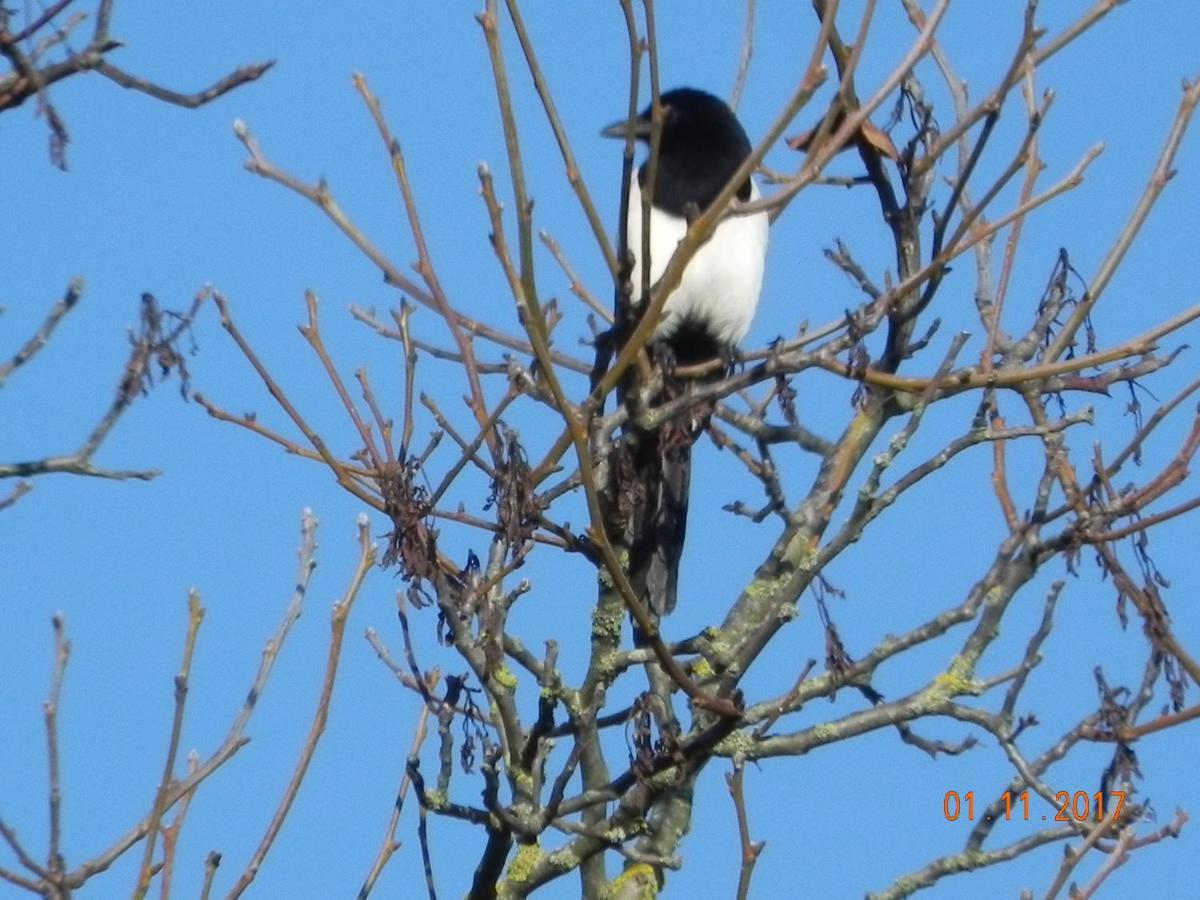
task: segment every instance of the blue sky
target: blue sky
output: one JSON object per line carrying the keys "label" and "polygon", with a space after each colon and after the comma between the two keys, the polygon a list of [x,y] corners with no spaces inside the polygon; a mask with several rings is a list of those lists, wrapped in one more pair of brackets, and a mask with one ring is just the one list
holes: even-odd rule
{"label": "blue sky", "polygon": [[[266,78],[195,112],[164,106],[93,76],[60,83],[52,95],[72,134],[67,174],[52,168],[32,105],[0,118],[0,347],[7,353],[31,332],[73,275],[87,279],[85,298],[35,363],[16,373],[0,396],[0,461],[37,457],[74,448],[111,397],[143,290],[178,309],[208,282],[228,297],[238,324],[315,425],[353,449],[341,409],[298,332],[307,288],[321,297],[325,342],[346,375],[363,364],[393,410],[400,409],[400,354],[346,315],[351,303],[386,311],[399,297],[311,204],[246,172],[231,122],[244,119],[271,160],[309,182],[324,176],[344,208],[401,267],[416,259],[384,151],[350,78],[364,72],[402,142],[435,263],[449,293],[470,313],[511,329],[516,317],[490,248],[475,166],[489,163],[507,200],[504,148],[476,3],[289,4],[286,15],[254,4],[121,2],[112,29],[127,45],[113,61],[178,90],[196,90],[244,61],[278,59]],[[225,854],[217,889],[227,891],[253,851],[295,762],[320,685],[330,610],[354,567],[356,505],[324,471],[206,415],[168,384],[137,403],[99,455],[101,465],[166,471],[150,484],[48,477],[0,520],[0,814],[41,854],[46,826],[42,706],[51,667],[50,613],[63,610],[74,646],[62,704],[65,852],[72,863],[98,852],[149,809],[165,750],[191,585],[208,608],[195,660],[183,746],[207,755],[223,738],[290,595],[302,507],[321,518],[319,563],[305,611],[248,730],[253,741],[199,792],[182,835],[176,891],[195,895],[209,849]],[[932,762],[888,732],[746,771],[753,834],[769,842],[755,874],[754,896],[857,897],[961,845],[966,830],[941,815],[946,790],[995,792],[1008,766],[990,741],[966,756]],[[1094,272],[1140,192],[1178,105],[1181,79],[1200,75],[1200,13],[1190,4],[1126,4],[1039,73],[1039,86],[1058,95],[1040,141],[1049,185],[1100,140],[1106,148],[1080,188],[1030,220],[1008,307],[1014,326],[1025,321],[1062,246],[1085,277]],[[369,625],[398,651],[392,573],[372,573],[352,617],[331,719],[305,787],[251,895],[328,897],[356,892],[383,836],[418,710],[361,637]],[[1003,526],[987,483],[991,455],[981,448],[905,499],[826,574],[848,597],[831,605],[851,655],[957,601],[989,562]],[[617,5],[527,3],[524,11],[585,177],[613,231],[621,153],[597,132],[624,112],[627,62]],[[838,236],[877,274],[893,263],[872,195],[819,186],[803,193],[774,228],[762,311],[746,344],[755,348],[809,320],[820,325],[860,301],[854,288],[820,253]],[[1189,135],[1174,179],[1094,318],[1102,344],[1119,343],[1197,302],[1200,141]],[[1094,706],[1093,667],[1122,683],[1138,676],[1144,638],[1116,626],[1112,589],[1092,575],[1067,582],[1057,627],[1025,699],[1045,724],[1029,738],[1032,752]],[[721,504],[760,496],[727,456],[699,450],[683,597],[673,628],[680,636],[719,620],[775,534],[720,512]],[[509,33],[504,33],[536,215],[601,297],[606,276]],[[659,3],[662,80],[729,94],[739,56],[743,5],[674,2]],[[741,117],[752,137],[763,133],[800,76],[817,24],[806,4],[760,3],[755,52]],[[671,895],[732,896],[737,876],[736,834],[719,764],[700,784],[697,815]],[[593,581],[583,563],[545,560],[514,622],[530,647],[553,633],[564,641],[563,669],[582,666],[569,647],[586,636]],[[1000,76],[1020,28],[1021,2],[956,3],[946,19],[943,40],[977,98]],[[192,386],[227,409],[286,424],[208,308],[197,326]],[[1177,807],[1200,809],[1195,724],[1139,743],[1145,792],[1165,823]],[[1110,895],[1183,896],[1194,883],[1195,834],[1142,851],[1109,882]],[[1180,637],[1200,636],[1193,526],[1179,522],[1153,541]],[[746,683],[751,698],[777,693],[824,644],[810,601]],[[929,897],[1014,896],[1022,886],[1044,891],[1060,859],[1057,846],[996,870],[942,882]],[[477,833],[431,818],[431,840],[440,893],[462,895],[478,852]],[[858,82],[865,96],[903,54],[913,33],[894,3],[882,3]],[[830,437],[844,425],[851,387],[828,376],[807,375],[797,381],[804,423]],[[941,293],[942,332],[913,373],[929,373],[957,328],[975,330],[969,259]],[[377,886],[377,896],[420,896],[420,864],[411,799],[400,828],[404,844]],[[1016,660],[1057,563],[1022,595],[991,672]],[[884,693],[900,694],[936,674],[955,648],[952,641],[881,672]],[[963,429],[975,406],[968,398],[933,416],[910,449],[910,465]],[[1099,425],[1074,443],[1127,440],[1133,429],[1121,392],[1094,399]],[[538,256],[540,281],[568,312],[558,342],[567,351],[586,328],[553,259]],[[1090,747],[1054,774],[1061,789],[1092,791],[1106,750]],[[424,387],[462,423],[461,385],[451,367],[422,363]],[[1023,129],[1020,109],[1007,109],[982,174],[999,172]],[[424,665],[464,668],[436,645],[428,610],[413,619]],[[121,896],[133,885],[136,851],[98,880],[90,896]],[[1196,375],[1188,353],[1149,386],[1164,400]],[[1044,5],[1039,21],[1055,32],[1088,6],[1077,0]],[[1148,450],[1147,471],[1167,460],[1188,424],[1181,419]],[[553,435],[529,416],[513,420],[536,458]],[[805,726],[856,709],[851,697],[801,713]],[[806,485],[816,464],[789,457],[789,484]],[[460,555],[483,540],[444,528],[444,541]],[[922,732],[954,740],[965,732],[943,721]],[[459,774],[455,791],[471,803],[479,782]],[[789,150],[775,149],[767,163],[781,169],[797,164]],[[415,325],[442,340],[431,313],[418,313]],[[825,97],[800,115],[798,129],[813,124]],[[924,68],[925,86],[942,102],[937,74]],[[478,500],[483,484],[467,480],[461,498]],[[1018,838],[1035,823],[1012,823],[1005,840]],[[572,878],[546,896],[575,896]],[[849,159],[833,163],[835,174],[856,174]],[[1013,450],[1015,471],[1037,459]],[[1200,340],[1194,326],[1171,345]],[[845,2],[848,23],[862,4]]]}

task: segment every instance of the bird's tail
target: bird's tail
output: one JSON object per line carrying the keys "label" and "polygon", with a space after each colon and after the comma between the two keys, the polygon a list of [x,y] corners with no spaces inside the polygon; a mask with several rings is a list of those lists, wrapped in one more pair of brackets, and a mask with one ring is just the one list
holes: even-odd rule
{"label": "bird's tail", "polygon": [[635,506],[630,553],[630,583],[647,608],[660,617],[671,613],[676,606],[680,563],[684,546],[691,474],[692,439],[672,434],[671,429],[662,429],[653,433],[645,433],[636,453],[635,472],[639,487],[639,501]]}

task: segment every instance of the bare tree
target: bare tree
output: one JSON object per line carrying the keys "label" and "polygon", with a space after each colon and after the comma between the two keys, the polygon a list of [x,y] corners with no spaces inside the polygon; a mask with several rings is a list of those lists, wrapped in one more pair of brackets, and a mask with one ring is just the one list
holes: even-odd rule
{"label": "bare tree", "polygon": [[[378,397],[364,368],[351,385],[323,343],[318,298],[310,293],[302,333],[337,394],[350,426],[345,434],[312,427],[297,395],[258,356],[219,290],[212,295],[223,325],[277,406],[279,425],[196,394],[209,414],[318,464],[391,527],[386,550],[379,556],[407,585],[397,596],[400,653],[373,630],[366,636],[397,681],[419,698],[422,714],[376,862],[361,883],[365,898],[395,851],[404,798],[416,801],[428,894],[435,897],[437,855],[428,847],[428,816],[458,818],[481,832],[470,897],[522,897],[567,876],[583,897],[651,896],[685,862],[681,842],[693,819],[694,784],[709,765],[725,766],[741,839],[738,897],[747,896],[762,846],[744,799],[745,762],[776,759],[894,729],[901,741],[935,757],[983,746],[1003,756],[1008,774],[985,794],[961,850],[901,875],[874,896],[905,897],[946,877],[1008,862],[1051,843],[1065,847],[1045,896],[1056,897],[1073,877],[1075,896],[1091,896],[1137,850],[1181,832],[1188,815],[1151,827],[1138,791],[1134,744],[1200,717],[1189,683],[1200,680],[1200,665],[1175,631],[1147,536],[1200,507],[1200,499],[1178,497],[1200,441],[1199,417],[1180,443],[1138,475],[1135,465],[1164,420],[1184,415],[1198,379],[1144,417],[1134,385],[1147,384],[1179,357],[1165,342],[1200,315],[1196,305],[1138,335],[1101,343],[1089,320],[1174,170],[1176,155],[1200,96],[1200,84],[1188,84],[1144,193],[1090,277],[1083,278],[1064,249],[1049,268],[1043,296],[1028,301],[1008,295],[1024,225],[1037,210],[1081,184],[1098,148],[1048,185],[1039,153],[1039,132],[1052,96],[1038,95],[1038,71],[1119,4],[1101,0],[1059,33],[1039,28],[1030,2],[1011,61],[981,98],[971,99],[937,33],[951,0],[902,0],[913,28],[912,44],[899,66],[868,89],[856,78],[872,31],[873,1],[848,40],[836,0],[813,0],[815,36],[804,73],[748,160],[707,210],[697,211],[630,338],[591,385],[533,269],[538,238],[560,264],[573,292],[598,321],[612,318],[596,289],[582,282],[559,244],[536,228],[506,67],[516,54],[529,69],[569,181],[607,264],[618,309],[627,301],[629,265],[602,224],[516,0],[488,0],[480,17],[495,80],[514,210],[503,210],[487,166],[478,169],[492,246],[523,328],[518,334],[467,315],[444,288],[397,137],[360,75],[354,84],[373,118],[409,221],[416,276],[394,262],[352,221],[323,180],[313,184],[275,164],[243,122],[248,169],[312,202],[404,298],[386,319],[361,308],[352,311],[373,332],[402,348],[405,376],[402,397]],[[873,192],[894,258],[891,269],[855,257],[848,239],[825,253],[862,296],[838,319],[746,353],[743,366],[725,378],[706,370],[663,372],[645,350],[670,290],[722,217],[768,209],[774,218],[846,151],[862,164],[850,187]],[[773,544],[742,591],[696,636],[673,635],[670,618],[660,623],[629,583],[634,510],[642,500],[628,460],[640,437],[712,409],[707,433],[762,486],[762,503],[731,510],[773,530]],[[932,616],[848,648],[835,622],[827,573],[898,500],[934,478],[960,489],[945,467],[963,453],[990,453],[991,483],[984,486],[1006,531],[974,582]],[[1040,721],[1024,693],[1046,655],[1064,580],[1042,596],[1040,619],[1015,658],[996,643],[1034,579],[1058,561],[1073,575],[1090,556],[1117,594],[1113,628],[1133,617],[1145,635],[1140,681],[1131,686],[1097,673],[1098,701],[1077,721]],[[187,802],[203,779],[240,748],[253,701],[240,711],[225,742],[202,763],[197,757],[183,774],[175,772],[191,648],[203,613],[194,599],[165,774],[150,813],[100,858],[72,869],[59,865],[56,839],[47,865],[2,830],[22,866],[0,877],[47,897],[63,896],[144,839],[139,896],[158,873],[167,887]],[[359,562],[335,612],[324,686],[291,779],[256,852],[229,893],[237,897],[251,885],[286,817],[324,730],[341,652],[346,614],[376,557],[364,517]],[[595,568],[594,603],[556,622],[562,640],[531,650],[511,620],[521,599],[567,588],[538,579],[537,562],[551,554],[573,554]],[[816,608],[824,631],[824,660],[798,664],[793,678],[761,696],[744,687],[764,651],[804,607]],[[622,0],[630,57],[629,113],[637,111],[642,69],[658,99],[654,4]],[[941,337],[935,315],[940,306],[964,301],[945,290],[952,263],[972,257],[979,336]],[[815,372],[831,373],[855,388],[842,421],[801,421],[795,399]],[[889,698],[878,688],[878,669],[937,642],[952,649],[944,667],[923,666],[922,684]],[[456,414],[417,388],[428,360],[451,361],[468,395],[467,412]],[[760,169],[822,87],[832,99],[815,126],[791,141],[804,154],[793,172]],[[1065,791],[1056,775],[1064,760],[1100,743],[1111,749],[1094,792]],[[1138,426],[1131,438],[1097,426],[1097,413],[1081,400],[1129,386]],[[996,824],[1034,803],[1056,812],[1047,826],[1009,844],[997,839]],[[464,674],[446,675],[424,662],[439,651],[411,627],[413,616],[436,617],[437,638],[456,654]],[[537,459],[507,421],[520,407],[555,435]],[[484,558],[448,554],[445,529],[466,529],[486,536]],[[914,436],[932,420],[958,432],[930,455],[914,459]],[[793,452],[814,456],[818,474],[798,491],[780,461]],[[292,620],[292,607],[269,645],[250,697],[257,698]],[[775,187],[753,204],[735,200],[736,189],[756,169]],[[559,666],[560,645],[583,645],[589,655],[573,682]],[[1023,133],[1013,147],[996,147],[1001,116],[1023,116]],[[1008,467],[1009,448],[1021,442],[1039,449],[1035,468]],[[853,695],[854,710],[825,720],[814,701]],[[310,570],[314,524],[307,516],[297,603]],[[433,311],[449,341],[417,329],[417,307]],[[67,650],[61,646],[47,715],[52,759],[54,698]],[[944,81],[954,109],[935,111],[929,84]],[[427,440],[417,438],[418,400],[439,429]],[[975,410],[966,424],[950,414],[954,397],[969,396]],[[939,719],[956,723],[958,742],[928,736]],[[481,473],[491,487],[484,497],[464,488],[468,473]],[[750,2],[738,97],[754,36]],[[518,54],[501,45],[502,16],[517,36]],[[631,618],[645,642],[630,647],[624,625]],[[981,160],[997,158],[995,178],[980,176]],[[204,895],[211,889],[220,857],[210,857]],[[662,391],[665,380],[695,381],[683,391]],[[628,185],[634,148],[626,146],[623,184]]]}

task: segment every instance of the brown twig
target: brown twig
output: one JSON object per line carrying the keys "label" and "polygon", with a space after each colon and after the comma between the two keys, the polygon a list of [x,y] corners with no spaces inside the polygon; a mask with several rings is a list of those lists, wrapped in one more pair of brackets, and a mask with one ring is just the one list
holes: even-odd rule
{"label": "brown twig", "polygon": [[200,896],[200,900],[209,900],[216,873],[222,858],[221,854],[215,851],[211,851],[206,855],[204,870],[204,878]]}
{"label": "brown twig", "polygon": [[[176,803],[192,794],[198,786],[238,752],[248,741],[244,731],[264,691],[282,646],[300,615],[315,562],[317,520],[308,509],[301,516],[302,539],[299,554],[299,570],[292,595],[279,628],[265,645],[259,667],[243,705],[236,716],[226,737],[219,748],[198,766],[190,767],[187,777],[172,783],[163,811],[168,810]],[[148,833],[151,817],[147,815],[123,836],[98,855],[81,864],[65,876],[65,884],[72,889],[80,888],[91,876],[104,871]],[[219,854],[211,854],[206,867],[206,879],[210,879],[220,858]]]}
{"label": "brown twig", "polygon": [[749,895],[750,883],[755,865],[766,845],[763,841],[751,841],[744,792],[744,765],[735,759],[732,774],[726,774],[726,783],[734,805],[737,820],[741,852],[741,863],[736,894],[737,900],[745,900]]}
{"label": "brown twig", "polygon": [[[241,415],[231,413],[218,406],[201,393],[197,392],[191,396],[214,419],[240,426],[280,446],[288,453],[316,462],[324,462],[325,458],[318,452],[302,446],[296,442],[279,434],[261,423],[253,413]],[[363,480],[371,477],[372,471],[344,460],[338,460],[338,465],[345,471]]]}
{"label": "brown twig", "polygon": [[[392,134],[384,116],[379,100],[370,90],[363,75],[357,72],[354,77],[355,86],[366,104],[388,150],[396,180],[403,199],[411,233],[418,253],[416,268],[426,285],[436,308],[449,328],[462,359],[462,367],[468,381],[477,421],[482,425],[486,417],[486,405],[472,344],[462,324],[452,310],[452,305],[443,288],[432,261],[409,179],[400,143]],[[489,448],[494,456],[500,451],[493,435],[489,437]]]}
{"label": "brown twig", "polygon": [[40,14],[19,31],[11,35],[7,34],[0,38],[0,42],[16,44],[26,40],[32,36],[70,5],[75,0],[58,0],[48,7],[44,8]]}
{"label": "brown twig", "polygon": [[[538,95],[566,167],[566,176],[579,201],[590,226],[594,238],[604,258],[610,272],[615,276],[618,270],[617,257],[600,216],[583,179],[568,138],[551,96],[548,84],[540,67],[517,3],[513,0],[506,0],[507,9]],[[492,28],[495,23],[494,4],[492,8]]]}
{"label": "brown twig", "polygon": [[64,317],[75,308],[83,292],[84,282],[82,278],[76,277],[70,281],[62,298],[54,304],[41,325],[8,362],[0,365],[0,388],[4,387],[7,380],[14,371],[32,360],[45,346]]}
{"label": "brown twig", "polygon": [[52,619],[55,647],[55,660],[49,695],[44,705],[44,713],[47,743],[47,756],[49,772],[48,796],[49,804],[49,847],[46,871],[51,880],[60,881],[63,874],[64,866],[61,850],[62,836],[61,809],[61,781],[58,724],[58,713],[65,670],[71,653],[71,644],[65,634],[65,620],[61,614],[56,614]]}
{"label": "brown twig", "polygon": [[[1078,849],[1066,847],[1058,872],[1045,894],[1045,900],[1053,900],[1065,885],[1071,873],[1083,859],[1116,824],[1114,817],[1110,817],[1109,821],[1099,823],[1092,827],[1083,842]],[[1122,855],[1131,838],[1125,835],[1132,835],[1132,829],[1126,829],[1121,832],[1118,842],[1119,851]]]}
{"label": "brown twig", "polygon": [[[1148,183],[1111,249],[1102,261],[1096,274],[1089,280],[1087,296],[1077,305],[1043,357],[1048,363],[1058,359],[1073,341],[1076,333],[1099,300],[1174,172],[1174,161],[1200,99],[1200,80],[1191,83],[1185,82],[1180,105]],[[1117,4],[1109,2],[1110,7]]]}
{"label": "brown twig", "polygon": [[166,811],[182,729],[192,663],[197,636],[205,611],[197,591],[193,589],[188,596],[188,623],[181,667],[174,680],[174,713],[164,770],[151,808],[144,846],[143,856],[136,885],[132,895],[135,900],[142,900],[149,888],[154,871],[153,862],[155,846],[161,820]]}
{"label": "brown twig", "polygon": [[23,496],[32,491],[33,487],[29,482],[22,481],[17,483],[7,496],[0,497],[0,511],[10,507],[20,500]]}
{"label": "brown twig", "polygon": [[305,299],[308,316],[308,323],[298,329],[318,357],[329,381],[358,433],[374,470],[379,471],[385,466],[386,460],[377,447],[371,430],[362,417],[335,365],[324,346],[319,324],[317,296],[311,291],[305,291]]}
{"label": "brown twig", "polygon": [[[245,123],[239,120],[234,123],[235,134],[250,154],[250,159],[244,164],[248,171],[284,186],[315,204],[356,247],[383,273],[387,283],[398,288],[423,306],[438,312],[438,305],[428,291],[402,273],[361,231],[339,206],[326,183],[322,180],[315,185],[309,185],[273,165],[266,157]],[[485,339],[499,346],[524,354],[533,354],[529,343],[454,310],[452,314],[458,326],[468,335]],[[585,373],[590,371],[589,365],[559,351],[553,351],[555,363],[571,370]]]}
{"label": "brown twig", "polygon": [[370,539],[369,524],[365,515],[360,514],[358,524],[359,558],[348,587],[340,600],[334,604],[331,619],[331,637],[322,687],[311,727],[288,785],[257,849],[228,896],[232,899],[240,896],[254,879],[280,830],[291,808],[325,728],[339,665],[347,618],[365,578],[375,561],[377,549]]}
{"label": "brown twig", "polygon": [[310,426],[277,383],[233,321],[228,304],[223,296],[214,292],[214,300],[220,313],[221,323],[258,375],[271,395],[309,442],[332,472],[340,485],[351,494],[379,511],[383,511],[384,504],[382,499],[373,495],[354,481],[346,467],[332,454],[322,437]]}
{"label": "brown twig", "polygon": [[[184,313],[169,313],[161,309],[152,295],[143,293],[138,330],[130,335],[131,349],[114,391],[114,397],[107,410],[80,445],[73,453],[13,463],[0,463],[0,479],[15,477],[27,478],[49,474],[71,474],[117,480],[151,480],[161,473],[157,470],[111,470],[97,466],[92,459],[119,421],[138,397],[146,393],[156,380],[156,372],[163,376],[176,370],[182,383],[185,397],[188,378],[185,356],[176,345],[189,330],[210,292],[207,288],[196,295],[190,308]],[[54,323],[71,307],[69,303],[61,313],[52,312],[40,331],[48,337]]]}
{"label": "brown twig", "polygon": [[611,324],[614,320],[613,313],[602,305],[582,281],[568,259],[559,242],[547,231],[543,229],[539,233],[539,237],[558,263],[563,272],[567,276],[571,292],[583,302],[587,307],[604,321]]}
{"label": "brown twig", "polygon": [[[50,152],[52,163],[65,170],[67,166],[65,152],[69,137],[65,122],[50,98],[50,87],[61,80],[84,73],[94,71],[122,86],[142,92],[158,100],[190,108],[202,106],[230,91],[259,78],[274,65],[273,61],[239,67],[207,89],[193,94],[183,94],[126,72],[108,62],[107,54],[123,45],[108,34],[114,0],[101,0],[96,10],[93,33],[86,46],[77,49],[66,47],[65,35],[82,21],[84,14],[78,13],[61,27],[53,24],[53,20],[71,4],[72,0],[58,0],[30,19],[23,28],[14,33],[8,30],[9,11],[0,12],[0,55],[7,59],[13,71],[0,77],[0,112],[19,106],[32,97],[37,97],[39,109],[50,125]],[[41,58],[48,50],[63,44],[66,49],[62,58],[53,62],[42,63]],[[20,45],[40,36],[40,31],[52,26],[54,33],[40,40],[27,56]]]}
{"label": "brown twig", "polygon": [[730,97],[730,107],[736,111],[739,106],[746,84],[751,60],[753,56],[756,9],[756,0],[746,0],[746,9],[741,48],[739,56],[738,67]]}
{"label": "brown twig", "polygon": [[[1006,456],[1006,442],[1002,441],[993,442],[993,461],[992,480],[993,488],[1006,523],[1010,530],[1014,531],[1020,528],[1020,519],[1011,495],[1008,482]],[[991,427],[996,430],[1003,430],[1006,426],[1004,419],[997,414],[993,414],[990,421]]]}
{"label": "brown twig", "polygon": [[102,59],[95,64],[95,70],[122,87],[144,93],[158,100],[189,109],[194,109],[211,102],[238,87],[256,80],[261,77],[275,65],[274,60],[242,66],[220,79],[209,87],[195,93],[185,94],[163,87],[152,82],[126,72]]}
{"label": "brown twig", "polygon": [[[163,844],[163,856],[160,874],[160,900],[169,900],[174,874],[178,841],[186,816],[195,793],[194,789],[182,797],[178,804],[175,815],[170,825],[161,829]],[[199,765],[199,755],[193,752],[188,755],[187,770],[189,775],[194,774]]]}
{"label": "brown twig", "polygon": [[[398,789],[392,812],[383,842],[357,896],[358,900],[366,900],[383,870],[396,851],[402,846],[396,835],[403,804],[411,784],[411,779],[406,769]],[[427,735],[427,725],[430,709],[428,705],[422,705],[408,755],[408,759],[418,756]],[[427,690],[431,692],[436,689],[440,675],[435,671],[426,679],[421,680]]]}
{"label": "brown twig", "polygon": [[[951,375],[946,379],[945,387],[954,391],[981,388],[1008,388],[1019,389],[1032,383],[1146,354],[1152,351],[1162,337],[1179,330],[1200,317],[1199,304],[1140,335],[1108,350],[1085,355],[1062,362],[1040,364],[1019,369],[988,373],[965,369]],[[856,370],[846,363],[828,358],[818,358],[817,362],[825,370],[869,384],[907,393],[919,393],[928,386],[929,379],[897,376],[874,369]]]}

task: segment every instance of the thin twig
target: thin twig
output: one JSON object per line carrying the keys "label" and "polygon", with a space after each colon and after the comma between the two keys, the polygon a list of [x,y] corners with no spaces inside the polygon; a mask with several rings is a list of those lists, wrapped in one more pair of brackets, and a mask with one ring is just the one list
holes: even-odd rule
{"label": "thin twig", "polygon": [[[396,839],[400,816],[406,796],[411,784],[411,779],[406,768],[397,793],[388,827],[382,844],[357,896],[359,900],[366,900],[387,863],[401,846],[401,842]],[[424,704],[421,709],[408,755],[409,759],[418,755],[427,735],[427,724],[430,711],[429,704]],[[427,691],[435,691],[440,675],[435,672],[422,681]]]}
{"label": "thin twig", "polygon": [[[172,784],[164,811],[195,791],[198,786],[236,754],[249,740],[244,731],[264,691],[282,646],[301,613],[315,561],[317,521],[310,510],[305,509],[301,517],[302,538],[299,553],[299,569],[291,598],[279,627],[265,645],[259,667],[245,700],[221,746],[205,760],[189,772],[185,778]],[[148,814],[128,832],[100,854],[81,864],[66,876],[65,883],[73,889],[81,886],[94,875],[107,869],[149,832],[150,818]],[[210,863],[214,872],[220,854],[210,855]]]}
{"label": "thin twig", "polygon": [[83,278],[75,277],[70,282],[62,298],[55,303],[38,329],[13,356],[9,361],[0,365],[0,389],[4,386],[9,376],[18,368],[28,363],[49,341],[53,333],[62,320],[78,303],[84,288]]}
{"label": "thin twig", "polygon": [[342,597],[333,607],[331,619],[331,634],[324,678],[313,721],[289,783],[257,849],[233,888],[227,896],[227,900],[234,900],[242,894],[255,877],[289,813],[326,726],[334,686],[338,670],[347,619],[367,574],[375,562],[378,547],[371,542],[369,523],[365,514],[360,514],[358,524],[359,558],[348,587]]}
{"label": "thin twig", "polygon": [[738,68],[730,98],[730,107],[736,111],[739,107],[746,84],[750,63],[753,56],[756,9],[756,0],[746,0],[746,8],[741,49],[739,57]]}
{"label": "thin twig", "polygon": [[1185,82],[1181,102],[1150,178],[1134,209],[1096,273],[1088,282],[1088,293],[1072,312],[1070,317],[1044,355],[1044,361],[1052,362],[1062,355],[1074,340],[1074,336],[1099,300],[1174,172],[1174,161],[1200,99],[1200,80],[1191,83]]}
{"label": "thin twig", "polygon": [[726,783],[733,801],[737,820],[741,853],[741,863],[736,895],[737,900],[745,900],[749,895],[750,883],[757,860],[766,845],[763,841],[756,842],[751,839],[744,795],[744,764],[735,760],[732,774],[726,774]]}
{"label": "thin twig", "polygon": [[71,643],[65,636],[65,620],[60,612],[52,617],[55,648],[55,660],[49,695],[44,705],[44,713],[47,743],[47,756],[49,771],[48,797],[49,801],[49,845],[47,865],[47,872],[56,880],[63,875],[63,861],[61,850],[62,827],[61,818],[61,781],[58,724],[57,720],[65,671],[71,652]]}
{"label": "thin twig", "polygon": [[127,72],[101,59],[94,67],[98,72],[122,87],[144,93],[158,100],[193,110],[204,105],[240,86],[256,80],[261,77],[275,65],[274,60],[239,67],[204,90],[189,94],[179,93]]}
{"label": "thin twig", "polygon": [[188,623],[181,667],[174,680],[174,713],[164,770],[151,808],[142,861],[136,885],[132,895],[135,900],[141,900],[148,891],[153,874],[153,856],[160,823],[167,806],[182,729],[192,663],[197,636],[205,611],[197,591],[189,591],[188,606]]}
{"label": "thin twig", "polygon": [[[178,804],[175,816],[170,825],[161,829],[163,841],[163,857],[160,875],[160,900],[169,900],[175,868],[176,851],[180,834],[192,800],[196,794],[194,789],[182,797]],[[194,751],[188,755],[187,768],[188,774],[194,774],[199,765],[199,755]]]}

